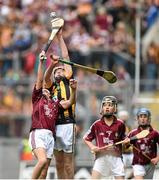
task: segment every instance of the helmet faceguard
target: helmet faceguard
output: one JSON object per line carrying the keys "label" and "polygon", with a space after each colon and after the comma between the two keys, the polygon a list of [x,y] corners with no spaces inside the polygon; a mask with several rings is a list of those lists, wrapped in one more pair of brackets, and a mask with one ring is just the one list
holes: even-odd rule
{"label": "helmet faceguard", "polygon": [[105,114],[106,117],[109,117],[116,113],[117,113],[117,99],[113,96],[105,96],[102,101],[100,110],[100,114],[103,115],[103,104],[106,103],[113,103],[111,104],[115,107],[115,111],[114,112]]}

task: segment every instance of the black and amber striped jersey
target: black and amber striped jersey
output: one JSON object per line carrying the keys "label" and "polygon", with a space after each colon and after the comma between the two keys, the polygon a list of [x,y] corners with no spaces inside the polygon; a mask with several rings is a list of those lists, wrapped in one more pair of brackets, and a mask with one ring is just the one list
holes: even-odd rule
{"label": "black and amber striped jersey", "polygon": [[[60,100],[68,100],[72,91],[70,86],[69,85],[69,80],[67,78],[63,78],[58,85],[56,84],[54,84],[49,88],[50,90],[53,89],[53,98],[56,98]],[[67,109],[62,109],[60,110],[60,114],[58,120],[57,119],[56,124],[62,124],[75,123],[75,104],[74,104]],[[53,85],[54,85],[55,88],[53,88]]]}

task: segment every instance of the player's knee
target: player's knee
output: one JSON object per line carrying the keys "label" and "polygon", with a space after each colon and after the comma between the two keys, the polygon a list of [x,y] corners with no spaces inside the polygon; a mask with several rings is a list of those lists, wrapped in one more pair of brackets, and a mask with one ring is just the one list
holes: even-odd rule
{"label": "player's knee", "polygon": [[45,158],[41,159],[38,161],[39,166],[43,167],[44,166],[47,164],[47,159]]}

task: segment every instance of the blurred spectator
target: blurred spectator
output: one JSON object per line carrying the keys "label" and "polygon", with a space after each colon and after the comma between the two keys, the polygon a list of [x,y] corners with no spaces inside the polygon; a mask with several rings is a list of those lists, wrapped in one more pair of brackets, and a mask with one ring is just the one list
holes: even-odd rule
{"label": "blurred spectator", "polygon": [[89,60],[90,48],[91,37],[86,30],[85,27],[83,27],[80,23],[79,25],[79,30],[73,33],[71,37],[69,47],[71,51],[71,57],[75,62],[86,65],[87,64],[89,64]]}
{"label": "blurred spectator", "polygon": [[19,74],[17,73],[19,72],[14,72],[12,68],[8,69],[8,70],[4,78],[6,82],[7,85],[10,86],[15,85],[20,78]]}
{"label": "blurred spectator", "polygon": [[[116,85],[117,89],[116,87],[116,91],[117,91],[119,95],[118,98],[121,102],[123,98],[124,99],[125,95],[126,96],[130,97],[133,96],[133,90],[132,83],[131,79],[132,80],[130,75],[129,73],[123,65],[119,65],[117,66],[116,67],[116,73],[118,80],[115,85]],[[129,102],[124,102],[127,103]]]}
{"label": "blurred spectator", "polygon": [[68,7],[65,12],[64,16],[65,20],[65,24],[67,24],[69,26],[73,26],[79,23],[80,22],[78,16],[77,6],[71,5],[69,6]]}
{"label": "blurred spectator", "polygon": [[130,54],[129,53],[129,48],[133,43],[134,45],[134,40],[132,34],[128,32],[126,28],[126,24],[123,22],[121,21],[117,23],[116,28],[114,31],[112,38],[112,41],[110,45],[112,46],[110,47],[111,53],[111,58],[112,58],[114,63],[118,65],[121,64],[125,66],[125,68],[128,62],[128,59],[123,55],[126,53]]}
{"label": "blurred spectator", "polygon": [[90,104],[90,106],[89,104],[91,116],[89,121],[90,123],[90,125],[94,123],[95,120],[99,118],[98,114],[99,114],[100,105],[100,101],[97,97],[95,93],[92,92],[92,93],[89,100]]}
{"label": "blurred spectator", "polygon": [[[158,7],[159,0],[142,0],[140,1],[134,0],[61,0],[13,0],[0,0],[0,23],[1,27],[0,32],[0,69],[1,91],[0,113],[12,113],[20,113],[29,116],[30,111],[26,111],[23,107],[28,107],[30,102],[29,95],[31,84],[33,83],[37,69],[37,59],[36,54],[39,53],[48,39],[50,34],[51,28],[49,13],[53,11],[64,18],[65,24],[63,32],[66,42],[69,46],[72,61],[82,64],[99,68],[116,71],[119,81],[115,84],[118,88],[113,91],[120,94],[119,100],[124,96],[123,87],[125,92],[132,77],[134,80],[134,73],[131,73],[132,68],[134,72],[134,64],[128,63],[131,57],[135,58],[135,40],[134,36],[135,30],[135,19],[137,14],[137,10],[140,4],[141,6],[141,31],[142,29],[141,39],[148,27],[151,27],[156,22],[158,15]],[[109,84],[97,76],[89,73],[86,73],[81,70],[76,69],[76,74],[79,81],[79,90],[82,91],[86,90],[89,91],[90,89],[102,93],[109,90]],[[150,45],[147,61],[144,58],[144,70],[141,77],[148,78],[156,81],[158,77],[158,57],[157,53],[158,45]],[[144,90],[155,90],[157,87],[151,84],[145,86]],[[55,42],[54,46],[54,52],[57,52],[58,48]],[[18,93],[19,86],[23,87],[19,89],[23,92]],[[53,50],[50,47],[48,53]],[[49,59],[48,57],[47,66],[49,63]],[[16,100],[18,105],[15,106]],[[146,25],[144,21],[142,21],[146,19]],[[11,89],[12,93],[7,89]],[[21,103],[23,104],[21,109]]]}
{"label": "blurred spectator", "polygon": [[4,96],[2,100],[3,104],[4,105],[7,110],[8,108],[8,110],[11,114],[12,112],[15,113],[17,112],[18,114],[21,110],[22,106],[22,102],[20,98],[14,91],[15,90],[8,88],[10,89],[7,89]]}
{"label": "blurred spectator", "polygon": [[106,8],[104,7],[99,7],[97,10],[97,12],[95,18],[95,23],[99,28],[99,32],[100,30],[101,34],[105,32],[102,31],[107,31],[111,28],[113,19],[111,15],[108,14]]}
{"label": "blurred spectator", "polygon": [[90,14],[92,10],[92,7],[91,0],[79,0],[78,6],[77,10],[79,15],[82,16],[84,16]]}
{"label": "blurred spectator", "polygon": [[78,83],[78,89],[79,91],[85,89],[86,89],[86,85],[88,88],[89,84],[89,79],[87,78],[89,78],[87,73],[81,69],[77,69],[76,72],[75,78],[77,79]]}
{"label": "blurred spectator", "polygon": [[26,55],[25,53],[24,62],[24,70],[26,73],[31,75],[32,74],[33,74],[36,61],[36,57],[34,53],[30,52],[29,51]]}
{"label": "blurred spectator", "polygon": [[12,60],[13,56],[12,57],[13,49],[13,43],[12,39],[13,33],[14,30],[9,25],[5,26],[5,25],[1,27],[0,34],[0,51],[2,54],[2,65],[1,74],[3,77],[6,73],[8,69],[13,68],[13,58]]}
{"label": "blurred spectator", "polygon": [[30,29],[26,25],[20,24],[22,25],[19,25],[18,29],[15,30],[13,38],[13,41],[15,49],[20,51],[28,49],[31,45],[31,42],[32,38]]}
{"label": "blurred spectator", "polygon": [[113,26],[115,27],[118,22],[124,20],[125,20],[129,17],[129,13],[128,8],[126,5],[125,0],[110,0],[106,2],[106,7],[108,7],[108,13],[112,15],[113,19]]}
{"label": "blurred spectator", "polygon": [[147,23],[147,28],[149,29],[155,22],[159,16],[159,0],[153,0],[149,2],[151,3],[146,16],[147,18],[146,17]]}
{"label": "blurred spectator", "polygon": [[152,42],[149,46],[147,52],[147,61],[145,65],[145,78],[148,79],[147,83],[145,85],[145,90],[150,91],[154,91],[156,88],[155,80],[157,79],[158,75],[159,59],[159,45],[156,44]]}
{"label": "blurred spectator", "polygon": [[129,83],[131,79],[131,77],[127,70],[126,69],[123,65],[118,65],[116,71],[117,72],[117,76],[120,82],[119,81],[120,84],[118,85],[122,88],[126,87],[127,85],[127,83]]}

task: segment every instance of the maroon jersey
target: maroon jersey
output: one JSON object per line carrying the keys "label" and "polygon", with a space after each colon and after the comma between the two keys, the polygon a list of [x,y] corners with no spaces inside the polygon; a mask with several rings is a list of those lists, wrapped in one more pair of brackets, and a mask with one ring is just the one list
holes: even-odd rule
{"label": "maroon jersey", "polygon": [[47,129],[51,130],[55,135],[55,122],[57,119],[59,115],[59,109],[61,106],[59,102],[59,100],[55,101],[50,98],[49,101],[42,93],[42,88],[38,90],[37,91],[35,87],[34,88],[32,95],[32,100],[33,108],[32,119],[31,130],[38,129]]}
{"label": "maroon jersey", "polygon": [[[144,153],[151,158],[151,159],[156,157],[157,153],[157,144],[159,144],[159,133],[150,126],[150,133],[144,138],[137,140],[132,141],[131,144],[135,145],[134,146],[140,150],[140,152],[139,152],[133,148],[133,151],[134,155],[132,164],[134,165],[135,164],[145,165],[150,163],[150,160],[143,155],[142,152]],[[141,132],[141,130],[140,128],[132,130],[129,134],[128,137],[132,137]]]}
{"label": "maroon jersey", "polygon": [[[114,116],[114,120],[112,124],[109,126],[105,123],[103,119],[96,120],[92,125],[85,135],[84,138],[84,139],[88,141],[92,141],[95,140],[96,142],[96,146],[101,147],[105,146],[109,144],[113,144],[124,139],[125,137],[125,127],[124,122],[118,119]],[[122,148],[121,144],[116,146],[115,145],[113,151],[106,150],[105,153],[106,154],[110,154],[116,156],[121,156]]]}

